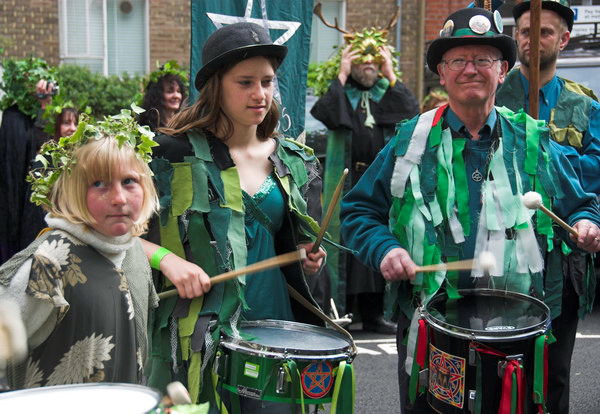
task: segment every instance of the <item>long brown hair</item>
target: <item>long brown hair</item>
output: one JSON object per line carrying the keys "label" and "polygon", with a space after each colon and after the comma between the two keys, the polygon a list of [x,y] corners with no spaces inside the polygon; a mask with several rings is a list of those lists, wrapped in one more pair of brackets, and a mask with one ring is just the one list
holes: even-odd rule
{"label": "long brown hair", "polygon": [[[218,137],[225,141],[233,136],[234,128],[232,120],[226,115],[221,106],[221,81],[226,72],[242,61],[237,61],[225,66],[217,71],[206,83],[200,91],[198,100],[191,106],[184,108],[173,116],[166,127],[158,129],[158,132],[173,136],[178,136],[194,128],[204,129],[214,133],[217,132],[217,127],[221,127],[223,136]],[[279,110],[275,101],[273,101],[264,119],[257,127],[257,137],[261,140],[265,140],[272,136],[279,120]],[[266,57],[275,72],[280,64],[277,59],[270,57]]]}

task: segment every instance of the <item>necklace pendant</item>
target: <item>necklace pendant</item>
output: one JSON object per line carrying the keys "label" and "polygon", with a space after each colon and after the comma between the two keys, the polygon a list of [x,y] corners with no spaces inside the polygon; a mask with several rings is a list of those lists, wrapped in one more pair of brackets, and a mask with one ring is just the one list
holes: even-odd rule
{"label": "necklace pendant", "polygon": [[478,182],[482,181],[483,177],[483,176],[479,170],[477,168],[472,174],[471,176],[473,180],[473,181]]}

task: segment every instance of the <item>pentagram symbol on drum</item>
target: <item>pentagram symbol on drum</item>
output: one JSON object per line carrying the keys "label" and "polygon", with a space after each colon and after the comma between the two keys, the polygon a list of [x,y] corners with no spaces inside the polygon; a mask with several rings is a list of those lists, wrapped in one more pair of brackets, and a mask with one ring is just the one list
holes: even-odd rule
{"label": "pentagram symbol on drum", "polygon": [[320,362],[315,362],[309,365],[302,371],[301,378],[302,389],[306,395],[312,398],[319,398],[324,397],[328,393],[332,386],[334,381],[333,376],[333,370],[331,364],[325,361]]}

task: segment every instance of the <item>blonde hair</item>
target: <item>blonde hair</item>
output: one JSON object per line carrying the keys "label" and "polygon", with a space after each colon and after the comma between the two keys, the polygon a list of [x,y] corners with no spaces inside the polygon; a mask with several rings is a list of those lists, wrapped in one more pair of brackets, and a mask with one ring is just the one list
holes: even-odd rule
{"label": "blonde hair", "polygon": [[89,226],[96,223],[89,211],[87,204],[87,194],[88,188],[94,181],[111,181],[113,176],[121,166],[129,165],[140,174],[140,182],[144,195],[140,214],[133,226],[131,232],[133,236],[139,236],[147,230],[148,221],[158,209],[159,202],[157,193],[152,180],[152,174],[146,162],[138,158],[133,148],[126,144],[121,145],[111,136],[105,136],[99,139],[91,139],[85,144],[75,150],[73,156],[76,161],[69,172],[62,173],[49,192],[50,206],[44,206],[53,216],[65,219],[73,223],[82,224]]}

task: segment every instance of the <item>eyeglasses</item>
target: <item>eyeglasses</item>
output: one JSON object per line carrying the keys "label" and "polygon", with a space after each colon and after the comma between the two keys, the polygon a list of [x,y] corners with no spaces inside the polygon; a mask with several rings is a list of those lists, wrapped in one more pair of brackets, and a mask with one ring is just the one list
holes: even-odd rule
{"label": "eyeglasses", "polygon": [[476,57],[472,60],[467,60],[462,58],[458,58],[447,61],[442,59],[442,63],[446,64],[450,70],[457,71],[463,70],[466,66],[468,62],[472,62],[475,67],[479,69],[483,69],[491,67],[493,63],[497,61],[502,60],[501,58],[495,59],[490,58],[492,57]]}

